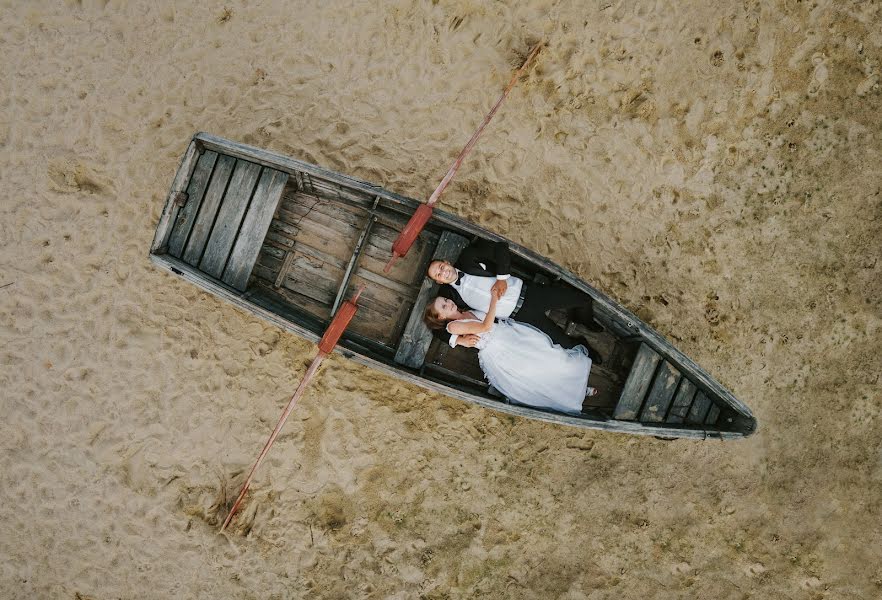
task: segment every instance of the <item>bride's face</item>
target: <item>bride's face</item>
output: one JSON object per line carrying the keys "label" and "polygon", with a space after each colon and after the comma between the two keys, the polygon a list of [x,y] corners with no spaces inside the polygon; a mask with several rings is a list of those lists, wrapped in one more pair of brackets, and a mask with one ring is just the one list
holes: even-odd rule
{"label": "bride's face", "polygon": [[434,308],[439,317],[443,319],[453,319],[458,313],[458,309],[456,303],[449,299],[441,297],[437,297],[434,302]]}

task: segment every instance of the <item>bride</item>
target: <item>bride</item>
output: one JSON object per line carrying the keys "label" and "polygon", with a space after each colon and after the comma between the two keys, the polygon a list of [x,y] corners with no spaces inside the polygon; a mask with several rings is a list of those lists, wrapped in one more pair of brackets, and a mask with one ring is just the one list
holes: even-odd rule
{"label": "bride", "polygon": [[568,350],[554,343],[548,335],[530,325],[509,319],[494,323],[498,293],[492,291],[488,313],[476,310],[461,312],[453,301],[439,296],[427,306],[424,319],[430,329],[446,329],[451,335],[451,345],[477,347],[480,366],[489,382],[510,400],[525,405],[570,413],[580,413],[584,397],[596,395],[597,390],[587,385],[591,362],[585,347],[580,345]]}

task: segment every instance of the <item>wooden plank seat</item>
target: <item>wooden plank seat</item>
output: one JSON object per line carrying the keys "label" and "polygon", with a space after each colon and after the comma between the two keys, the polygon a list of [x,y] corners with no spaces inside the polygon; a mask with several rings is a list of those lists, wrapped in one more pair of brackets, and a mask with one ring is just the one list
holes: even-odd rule
{"label": "wooden plank seat", "polygon": [[712,403],[705,393],[699,390],[686,417],[686,423],[691,424],[700,424],[704,423],[710,409]]}
{"label": "wooden plank seat", "polygon": [[721,412],[719,407],[715,404],[712,404],[709,411],[704,423],[710,425],[716,424],[719,418]]}
{"label": "wooden plank seat", "polygon": [[684,424],[696,426],[716,424],[721,414],[720,408],[688,378],[682,375],[678,369],[645,344],[641,344],[618,402],[614,410],[614,418],[639,421],[645,423],[657,423]]}
{"label": "wooden plank seat", "polygon": [[[432,341],[432,333],[422,320],[428,302],[437,295],[439,285],[428,277],[424,277],[420,290],[415,301],[395,354],[394,362],[413,368],[420,368],[424,362],[430,345]],[[454,264],[463,250],[470,242],[464,237],[449,231],[443,231],[439,239],[431,260],[445,260]]]}
{"label": "wooden plank seat", "polygon": [[667,413],[681,378],[680,372],[672,365],[666,361],[663,361],[657,372],[640,417],[641,422],[663,422]]}
{"label": "wooden plank seat", "polygon": [[674,424],[684,422],[697,391],[695,386],[689,379],[683,378],[676,394],[665,421]]}
{"label": "wooden plank seat", "polygon": [[[217,213],[237,160],[228,156],[220,156],[211,176],[211,180],[202,203],[198,208],[198,213],[181,256],[183,261],[197,268],[204,252],[205,246],[213,227]],[[191,197],[188,203],[196,200]]]}
{"label": "wooden plank seat", "polygon": [[199,156],[197,163],[187,188],[187,197],[184,205],[179,212],[168,241],[168,252],[173,256],[180,259],[189,235],[195,222],[218,157],[217,152],[207,151]]}
{"label": "wooden plank seat", "polygon": [[259,164],[216,153],[209,150],[200,155],[187,189],[185,202],[178,213],[168,239],[168,253],[173,256],[240,291],[244,291],[261,249],[263,241],[288,179],[288,174]]}
{"label": "wooden plank seat", "polygon": [[624,420],[636,420],[639,414],[645,397],[653,380],[657,366],[661,359],[660,355],[643,342],[641,344],[630,371],[629,375],[614,411],[614,418]]}
{"label": "wooden plank seat", "polygon": [[244,290],[247,286],[248,280],[261,248],[263,240],[272,219],[283,190],[288,180],[288,174],[276,170],[264,168],[234,243],[222,275],[222,280],[237,289]]}

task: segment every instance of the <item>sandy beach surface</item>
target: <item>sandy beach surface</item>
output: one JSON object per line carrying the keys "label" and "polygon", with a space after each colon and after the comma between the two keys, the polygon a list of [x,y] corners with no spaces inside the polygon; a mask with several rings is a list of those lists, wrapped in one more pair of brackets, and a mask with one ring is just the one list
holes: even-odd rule
{"label": "sandy beach surface", "polygon": [[[874,599],[882,596],[882,19],[879,1],[498,2],[459,0],[370,2],[5,2],[0,14],[0,598],[249,598]],[[339,170],[415,198],[427,198],[534,40],[548,42],[536,66],[514,91],[443,198],[444,207],[556,260],[640,315],[753,408],[761,429],[745,442],[671,442],[578,430],[507,417],[417,388],[335,356],[327,361],[257,476],[249,502],[227,535],[218,535],[219,521],[316,348],[150,266],[147,252],[175,170],[193,132],[206,131]]]}

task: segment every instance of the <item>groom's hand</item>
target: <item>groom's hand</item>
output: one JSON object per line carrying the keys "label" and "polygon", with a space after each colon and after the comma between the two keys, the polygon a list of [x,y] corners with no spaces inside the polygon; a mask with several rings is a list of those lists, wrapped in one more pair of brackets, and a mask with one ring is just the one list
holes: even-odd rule
{"label": "groom's hand", "polygon": [[491,292],[495,292],[497,294],[497,298],[501,298],[506,293],[508,285],[506,280],[497,280],[491,288]]}
{"label": "groom's hand", "polygon": [[458,336],[457,340],[457,344],[460,345],[473,348],[478,344],[479,336],[475,334],[463,334]]}

